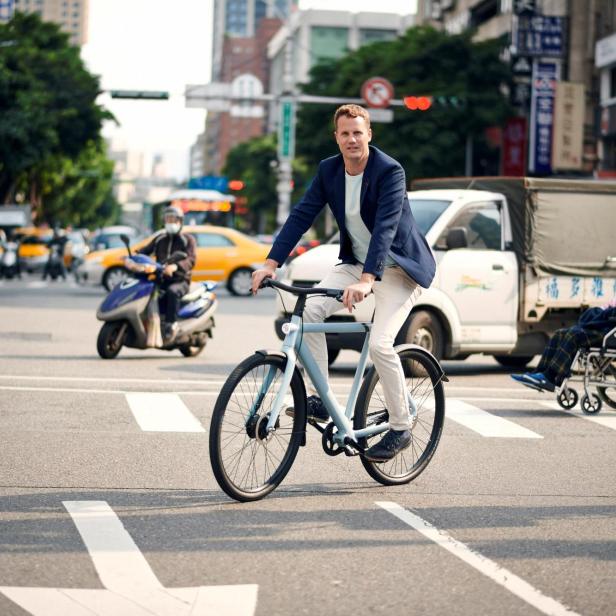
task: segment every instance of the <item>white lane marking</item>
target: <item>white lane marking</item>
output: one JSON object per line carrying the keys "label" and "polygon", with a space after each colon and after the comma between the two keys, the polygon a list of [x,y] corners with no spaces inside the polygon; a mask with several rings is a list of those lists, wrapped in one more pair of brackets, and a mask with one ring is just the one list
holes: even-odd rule
{"label": "white lane marking", "polygon": [[[223,378],[217,378],[222,375],[205,375],[199,379],[155,379],[134,377],[134,378],[99,377],[71,376],[55,376],[49,375],[45,376],[33,375],[14,375],[0,374],[0,379],[15,381],[43,381],[66,382],[92,382],[103,383],[107,382],[116,383],[154,383],[159,385],[172,384],[201,385],[218,385],[222,386],[227,380]],[[494,387],[488,388],[481,386],[464,386],[446,385],[446,391],[488,391],[492,390],[501,393],[520,393],[520,388],[508,388]],[[336,387],[346,387],[350,388],[352,385],[351,379],[334,379],[330,378],[330,383]]]}
{"label": "white lane marking", "polygon": [[46,288],[49,286],[49,282],[41,280],[42,281],[31,281],[26,284],[26,288],[34,289],[41,288]]}
{"label": "white lane marking", "polygon": [[543,593],[518,576],[455,539],[443,531],[438,529],[417,515],[404,508],[396,503],[384,501],[375,503],[422,534],[427,538],[468,564],[544,614],[555,616],[578,616],[577,613]]}
{"label": "white lane marking", "polygon": [[[44,387],[18,386],[6,386],[0,385],[0,390],[15,391],[32,391],[55,392],[89,393],[102,394],[117,394],[122,395],[130,392],[130,390],[104,389],[70,388]],[[537,399],[509,398],[477,396],[460,396],[458,399],[491,402],[535,404],[543,402]],[[184,391],[172,391],[178,395],[211,396],[217,396],[220,391],[189,390]],[[178,381],[182,383],[191,383],[188,381]],[[340,391],[337,386],[336,392]],[[99,381],[103,379],[92,379]],[[449,405],[449,398],[447,403]]]}
{"label": "white lane marking", "polygon": [[143,431],[168,432],[206,432],[203,427],[190,411],[177,394],[169,393],[126,393],[126,399],[137,422]]}
{"label": "white lane marking", "polygon": [[571,409],[567,410],[562,408],[557,402],[543,402],[542,406],[576,416],[611,429],[616,431],[616,414],[607,415],[600,411],[600,413],[595,415],[590,415],[578,410]]}
{"label": "white lane marking", "polygon": [[69,382],[73,381],[78,382],[95,382],[102,383],[106,382],[117,383],[155,383],[160,385],[171,384],[223,385],[226,380],[210,380],[206,377],[198,380],[180,379],[158,379],[136,378],[117,378],[113,377],[109,378],[101,377],[82,377],[76,376],[72,377],[56,376],[20,375],[0,375],[0,379],[24,381],[40,381]]}
{"label": "white lane marking", "polygon": [[446,403],[446,417],[476,432],[485,437],[516,438],[527,438],[540,439],[544,437],[513,422],[493,414],[487,412],[475,406],[458,399],[449,399]]}
{"label": "white lane marking", "polygon": [[229,614],[233,616],[252,616],[256,608],[258,585],[205,586],[182,588],[164,588],[117,516],[105,501],[65,501],[64,505],[71,516],[84,542],[105,590],[56,588],[0,587],[0,591],[17,604],[35,616],[106,616],[187,616]]}

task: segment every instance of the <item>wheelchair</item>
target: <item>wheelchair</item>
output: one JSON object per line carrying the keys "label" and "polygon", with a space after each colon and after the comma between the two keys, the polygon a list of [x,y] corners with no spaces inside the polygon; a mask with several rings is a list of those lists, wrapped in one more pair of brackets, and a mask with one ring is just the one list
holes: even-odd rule
{"label": "wheelchair", "polygon": [[[580,401],[580,406],[583,412],[589,414],[595,414],[600,411],[604,403],[612,409],[616,409],[616,326],[605,335],[600,346],[579,349],[573,361],[571,375],[561,385],[557,393],[557,403],[564,409],[571,409]],[[584,393],[580,399],[576,390],[568,385],[573,382],[582,382]],[[591,388],[596,388],[596,393],[591,393]]]}

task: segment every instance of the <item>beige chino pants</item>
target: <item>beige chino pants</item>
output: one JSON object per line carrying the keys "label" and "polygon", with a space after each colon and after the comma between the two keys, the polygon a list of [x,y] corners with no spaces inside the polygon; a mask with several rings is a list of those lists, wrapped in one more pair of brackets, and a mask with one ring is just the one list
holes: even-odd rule
{"label": "beige chino pants", "polygon": [[[369,349],[370,355],[381,381],[392,430],[406,430],[409,426],[409,413],[404,374],[400,361],[393,347],[395,338],[421,292],[421,288],[399,266],[385,268],[382,279],[374,283],[373,290],[375,297],[375,312],[370,336]],[[317,286],[342,289],[359,281],[363,268],[362,264],[342,264],[335,267]],[[342,304],[333,298],[319,297],[309,297],[304,314],[304,322],[309,323],[322,322],[341,308]],[[304,341],[308,346],[326,380],[328,376],[328,366],[326,338],[324,333],[304,334]],[[317,394],[311,383],[310,393]]]}

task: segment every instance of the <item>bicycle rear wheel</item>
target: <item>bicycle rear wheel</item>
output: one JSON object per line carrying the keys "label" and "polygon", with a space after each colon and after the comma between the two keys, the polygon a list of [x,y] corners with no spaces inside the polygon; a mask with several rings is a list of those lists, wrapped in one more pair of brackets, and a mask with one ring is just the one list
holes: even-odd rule
{"label": "bicycle rear wheel", "polygon": [[[407,392],[415,403],[417,413],[411,422],[412,444],[392,459],[384,463],[371,462],[361,457],[362,464],[371,477],[385,485],[396,485],[408,483],[417,477],[428,465],[437,448],[443,428],[445,411],[445,400],[441,374],[438,368],[428,356],[414,349],[407,348],[398,352],[405,372]],[[382,386],[374,366],[365,377],[356,404],[354,419],[354,429],[358,430],[375,424],[387,422],[389,418]],[[367,438],[360,439],[359,444],[367,449],[384,436],[384,432]]]}
{"label": "bicycle rear wheel", "polygon": [[279,415],[273,432],[267,434],[266,429],[275,398],[280,388],[287,359],[279,356],[255,354],[238,365],[227,379],[216,401],[211,422],[209,439],[210,459],[215,478],[220,486],[230,497],[243,502],[261,499],[277,487],[289,471],[305,436],[306,419],[305,410],[306,399],[304,386],[300,376],[296,373],[291,381],[289,401],[285,406],[293,406],[295,410],[293,417],[286,415],[284,407]]}

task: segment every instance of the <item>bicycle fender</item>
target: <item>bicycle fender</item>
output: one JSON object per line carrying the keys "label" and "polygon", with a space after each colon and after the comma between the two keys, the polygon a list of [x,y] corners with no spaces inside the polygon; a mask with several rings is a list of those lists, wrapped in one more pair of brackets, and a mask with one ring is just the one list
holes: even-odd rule
{"label": "bicycle fender", "polygon": [[[301,399],[305,402],[307,397],[304,380],[297,365],[296,365],[292,379],[292,383],[295,382],[300,388],[301,394]],[[275,356],[284,359],[286,366],[287,354],[279,349],[261,349],[254,352],[264,357],[271,356]],[[301,443],[301,447],[306,445],[307,422],[305,419],[303,427],[303,434]],[[304,417],[306,417],[306,413],[304,411]]]}
{"label": "bicycle fender", "polygon": [[411,349],[422,355],[428,359],[434,366],[437,370],[443,382],[449,382],[449,380],[437,359],[436,359],[434,355],[424,348],[418,345],[414,344],[402,344],[400,345],[396,345],[394,348],[397,352],[408,349]]}

